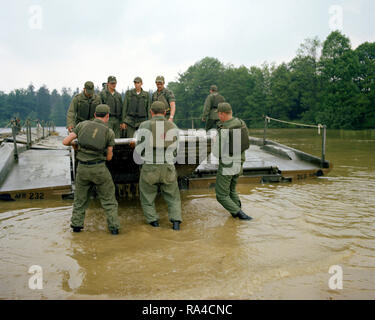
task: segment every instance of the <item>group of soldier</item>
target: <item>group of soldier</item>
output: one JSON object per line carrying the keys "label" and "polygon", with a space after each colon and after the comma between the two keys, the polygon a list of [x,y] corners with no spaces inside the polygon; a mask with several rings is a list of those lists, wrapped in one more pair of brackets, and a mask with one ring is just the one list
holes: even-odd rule
{"label": "group of soldier", "polygon": [[[139,76],[134,79],[134,88],[126,92],[124,100],[116,90],[117,79],[111,75],[99,95],[95,93],[94,84],[90,81],[85,83],[83,91],[75,96],[70,104],[67,116],[67,127],[69,134],[63,141],[64,145],[68,146],[72,145],[77,152],[76,157],[78,161],[76,176],[73,211],[71,221],[72,232],[80,232],[84,226],[85,213],[90,200],[90,191],[95,185],[98,197],[105,211],[110,232],[115,235],[119,233],[120,225],[118,217],[118,205],[115,194],[115,187],[110,173],[106,165],[106,161],[111,161],[116,138],[124,137],[129,138],[137,137],[137,143],[141,143],[140,136],[136,133],[143,130],[151,132],[150,138],[155,142],[156,133],[154,128],[159,124],[166,131],[160,136],[165,138],[168,130],[179,130],[173,121],[176,110],[175,98],[173,92],[165,87],[165,81],[163,76],[157,76],[156,81],[157,90],[153,93],[152,97],[142,89],[142,80]],[[139,186],[141,204],[146,221],[153,227],[159,227],[159,216],[155,208],[155,200],[159,189],[168,206],[168,217],[172,225],[173,230],[180,230],[180,225],[182,221],[181,203],[175,166],[167,161],[160,163],[155,161],[155,157],[145,160],[141,168]],[[219,158],[219,165],[215,189],[217,199],[233,217],[243,220],[252,220],[241,210],[241,202],[236,191],[237,180],[242,171],[242,165],[245,159],[244,148],[242,148],[237,163],[240,169],[229,173],[225,170],[233,165],[228,164],[222,159],[220,150],[213,154]],[[232,116],[232,108],[218,92],[217,86],[213,85],[210,89],[210,93],[205,102],[202,120],[206,122],[206,130],[217,129],[219,133],[219,140],[228,139],[224,144],[230,145],[233,141],[221,135],[221,129],[238,129],[245,130],[248,139],[246,124],[241,120]],[[165,153],[168,145],[164,140],[161,146]],[[153,144],[155,153],[158,144]]]}
{"label": "group of soldier", "polygon": [[123,101],[120,93],[116,91],[117,79],[113,76],[109,76],[108,80],[100,94],[96,94],[93,82],[87,81],[82,92],[74,97],[69,107],[67,117],[67,126],[70,133],[77,123],[94,118],[95,108],[101,104],[105,104],[109,106],[110,110],[110,117],[107,125],[115,132],[115,138],[133,138],[134,134],[142,122],[147,120],[150,116],[150,107],[152,102],[161,101],[167,106],[166,115],[169,121],[173,121],[176,108],[175,99],[173,92],[165,88],[165,81],[163,76],[157,76],[156,81],[157,91],[153,94],[151,100],[149,93],[142,89],[143,82],[139,76],[134,79],[134,88],[127,91]]}

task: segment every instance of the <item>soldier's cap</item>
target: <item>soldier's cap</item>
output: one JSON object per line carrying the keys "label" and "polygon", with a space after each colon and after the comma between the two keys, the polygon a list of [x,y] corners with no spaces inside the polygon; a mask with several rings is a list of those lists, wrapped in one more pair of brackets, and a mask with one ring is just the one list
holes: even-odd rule
{"label": "soldier's cap", "polygon": [[218,106],[217,111],[220,112],[226,113],[230,113],[232,112],[232,108],[230,104],[226,102],[221,102],[223,103],[219,103]]}
{"label": "soldier's cap", "polygon": [[143,83],[143,82],[141,77],[136,77],[134,80],[134,82],[138,82]]}
{"label": "soldier's cap", "polygon": [[84,88],[85,88],[87,93],[92,95],[93,93],[94,95],[94,83],[90,81],[88,81],[84,84]]}
{"label": "soldier's cap", "polygon": [[215,85],[211,85],[210,90],[213,91],[218,91],[218,87]]}
{"label": "soldier's cap", "polygon": [[108,105],[104,104],[101,104],[96,107],[95,112],[98,115],[96,116],[101,115],[105,115],[109,113],[110,113],[110,109]]}
{"label": "soldier's cap", "polygon": [[165,80],[163,76],[157,76],[155,82],[158,83],[165,83]]}
{"label": "soldier's cap", "polygon": [[163,102],[159,101],[156,101],[152,103],[151,108],[152,112],[156,114],[162,114],[166,111],[165,104]]}
{"label": "soldier's cap", "polygon": [[117,80],[115,76],[109,76],[108,79],[108,81],[106,82],[111,83],[117,83]]}

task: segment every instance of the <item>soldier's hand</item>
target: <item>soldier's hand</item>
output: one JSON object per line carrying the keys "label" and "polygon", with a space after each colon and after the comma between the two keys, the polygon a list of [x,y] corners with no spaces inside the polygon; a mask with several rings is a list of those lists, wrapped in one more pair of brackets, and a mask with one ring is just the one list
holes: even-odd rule
{"label": "soldier's hand", "polygon": [[169,118],[169,121],[172,122],[173,122],[173,118]]}
{"label": "soldier's hand", "polygon": [[70,126],[67,128],[69,133],[71,133],[73,128],[75,127],[72,126]]}
{"label": "soldier's hand", "polygon": [[78,145],[76,141],[73,141],[71,144],[74,150],[77,151],[78,151]]}

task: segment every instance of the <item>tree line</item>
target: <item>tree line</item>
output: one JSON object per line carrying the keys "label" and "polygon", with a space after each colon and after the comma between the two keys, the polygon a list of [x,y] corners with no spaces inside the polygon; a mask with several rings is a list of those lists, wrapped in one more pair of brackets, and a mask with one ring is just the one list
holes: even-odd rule
{"label": "tree line", "polygon": [[[232,106],[235,115],[244,119],[250,127],[256,128],[264,125],[263,114],[275,118],[313,124],[325,124],[328,128],[357,129],[375,128],[375,43],[364,43],[354,50],[352,50],[349,38],[337,31],[331,33],[322,44],[317,38],[305,40],[298,50],[296,56],[292,61],[278,65],[265,63],[260,67],[253,67],[225,65],[215,58],[206,57],[190,67],[183,73],[179,74],[178,80],[169,84],[169,88],[174,91],[177,102],[176,118],[183,119],[201,116],[204,102],[211,84],[217,84],[220,92]],[[191,126],[188,121],[183,121],[182,125],[186,127]]]}
{"label": "tree line", "polygon": [[[349,38],[340,32],[335,30],[322,42],[317,38],[304,40],[297,52],[295,58],[288,63],[278,65],[265,63],[261,66],[241,66],[225,65],[216,58],[206,57],[196,63],[180,74],[175,82],[170,82],[167,87],[175,93],[177,110],[175,116],[176,122],[180,127],[187,128],[191,127],[191,118],[195,118],[194,123],[195,127],[203,127],[204,123],[200,120],[205,99],[212,84],[217,84],[220,92],[232,106],[236,116],[246,119],[248,126],[254,128],[263,127],[263,114],[279,119],[314,124],[324,124],[333,129],[362,129],[375,128],[375,43],[365,42],[353,51]],[[68,88],[63,88],[60,94],[56,89],[51,92],[45,85],[36,90],[32,84],[26,89],[16,89],[7,94],[0,91],[0,126],[6,125],[11,118],[18,117],[22,120],[30,119],[53,120],[57,126],[65,126],[67,109],[73,96],[79,92],[78,88],[74,91]]]}

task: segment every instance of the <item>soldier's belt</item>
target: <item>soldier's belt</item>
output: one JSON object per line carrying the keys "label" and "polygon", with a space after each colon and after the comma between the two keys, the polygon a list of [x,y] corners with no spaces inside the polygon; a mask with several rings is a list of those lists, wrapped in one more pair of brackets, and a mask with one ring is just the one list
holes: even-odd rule
{"label": "soldier's belt", "polygon": [[100,164],[106,162],[103,160],[99,160],[101,161],[89,161],[87,162],[79,161],[78,160],[79,164],[88,165],[93,165]]}

